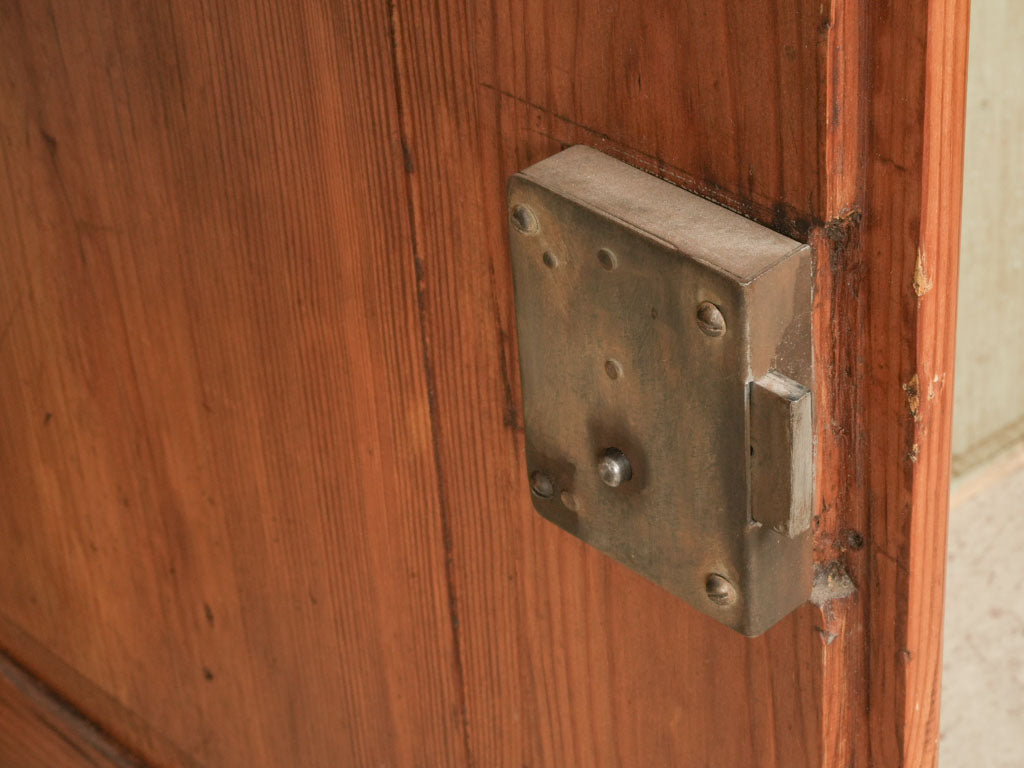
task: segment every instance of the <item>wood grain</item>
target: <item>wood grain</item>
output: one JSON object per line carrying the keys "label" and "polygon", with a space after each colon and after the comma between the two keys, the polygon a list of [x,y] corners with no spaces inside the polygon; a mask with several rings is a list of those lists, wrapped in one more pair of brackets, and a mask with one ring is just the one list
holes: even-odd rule
{"label": "wood grain", "polygon": [[[410,194],[422,269],[424,321],[433,364],[442,486],[451,514],[453,562],[466,690],[470,758],[475,764],[769,766],[818,764],[817,655],[821,641],[811,609],[802,611],[754,642],[743,639],[543,521],[532,511],[525,482],[519,401],[503,181],[509,174],[572,143],[586,142],[680,182],[688,178],[674,166],[688,167],[725,201],[746,199],[743,208],[769,222],[790,214],[769,204],[789,178],[800,188],[793,201],[818,194],[815,140],[784,142],[774,132],[723,134],[725,124],[746,124],[750,113],[774,108],[755,101],[749,62],[730,47],[769,28],[781,40],[780,81],[769,81],[769,91],[792,97],[791,113],[771,120],[812,136],[816,129],[816,93],[797,84],[816,81],[820,21],[815,3],[750,3],[747,14],[726,14],[712,4],[663,2],[612,5],[599,14],[588,5],[500,3],[467,19],[465,3],[396,2],[393,11],[403,108],[403,141],[409,146]],[[718,64],[705,71],[681,63],[684,50]],[[631,135],[636,109],[646,112],[644,142]],[[687,121],[700,126],[702,109],[722,122],[687,131]],[[703,107],[689,116],[680,107],[690,99]],[[699,155],[715,172],[689,161]],[[608,81],[595,88],[596,70]]]}
{"label": "wood grain", "polygon": [[52,692],[44,688],[4,655],[0,655],[0,765],[9,768],[143,768],[143,764],[134,756],[112,741]]}
{"label": "wood grain", "polygon": [[[819,558],[846,571],[860,589],[851,604],[826,606],[823,628],[838,641],[825,667],[825,765],[930,766],[937,761],[945,536],[948,507],[953,364],[962,177],[968,6],[967,0],[933,0],[902,4],[838,3],[829,111],[833,118],[827,223],[814,236],[820,252],[816,309],[819,411],[828,415],[819,422],[821,519],[817,540]],[[842,62],[844,45],[860,50],[861,67]]]}
{"label": "wood grain", "polygon": [[[379,5],[261,4],[255,7],[84,3],[73,8],[34,2],[3,5],[3,175],[0,189],[3,323],[0,401],[3,422],[0,562],[19,577],[0,581],[0,604],[7,619],[147,723],[201,766],[371,764],[456,763],[464,756],[457,662],[420,329],[386,14]],[[98,695],[86,691],[62,691],[87,714]],[[108,722],[113,734],[133,747],[137,740],[128,723]]]}
{"label": "wood grain", "polygon": [[[439,0],[222,4],[169,0],[164,5],[7,3],[0,4],[1,80],[0,291],[0,405],[0,455],[0,558],[19,577],[0,582],[0,646],[154,764],[209,766],[452,765],[920,766],[933,760],[937,724],[938,650],[962,116],[963,2],[924,0],[892,7],[855,0],[754,0],[733,6],[708,0],[593,3]],[[817,549],[824,573],[853,577],[856,595],[805,606],[757,640],[738,637],[534,515],[526,495],[504,193],[507,175],[572,143],[587,143],[816,245],[818,253],[819,493]]]}

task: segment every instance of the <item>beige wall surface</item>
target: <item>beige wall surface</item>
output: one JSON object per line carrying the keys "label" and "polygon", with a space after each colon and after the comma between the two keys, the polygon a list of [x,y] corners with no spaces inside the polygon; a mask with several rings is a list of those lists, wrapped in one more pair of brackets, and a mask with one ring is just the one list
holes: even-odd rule
{"label": "beige wall surface", "polygon": [[1024,4],[1019,0],[977,0],[972,4],[967,99],[967,121],[960,291],[958,322],[954,427],[954,473],[959,473],[978,465],[1024,437]]}
{"label": "beige wall surface", "polygon": [[1019,555],[1023,539],[1019,522],[1024,489],[1024,447],[1019,447],[979,471],[969,473],[953,492],[949,534],[939,768],[1021,768],[1024,764],[1024,598],[1024,560]]}
{"label": "beige wall surface", "polygon": [[1019,768],[1024,765],[1024,739],[1020,736],[1024,715],[1024,575],[1024,531],[1019,524],[1024,501],[1024,364],[1024,2],[1020,0],[973,0],[971,11],[964,196],[954,415],[954,472],[960,475],[954,484],[949,526],[940,758],[941,768]]}

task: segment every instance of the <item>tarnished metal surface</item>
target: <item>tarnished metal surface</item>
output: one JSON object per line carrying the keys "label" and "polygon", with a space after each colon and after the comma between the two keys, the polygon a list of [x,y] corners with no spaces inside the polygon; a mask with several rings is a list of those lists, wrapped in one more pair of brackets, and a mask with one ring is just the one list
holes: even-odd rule
{"label": "tarnished metal surface", "polygon": [[[807,598],[811,583],[808,519],[810,465],[809,394],[800,389],[810,384],[810,267],[807,247],[587,147],[573,147],[514,176],[509,183],[510,227],[525,419],[527,462],[535,507],[543,516],[740,632],[758,635]],[[774,370],[772,383],[789,382],[808,399],[765,397],[770,413],[751,421],[751,386]],[[771,484],[751,474],[780,470],[751,460],[751,423],[768,426],[759,438],[767,453],[786,463],[787,482]],[[773,488],[759,508],[752,487]],[[809,418],[792,429],[794,411]],[[791,434],[807,443],[785,448]]]}
{"label": "tarnished metal surface", "polygon": [[810,391],[788,378],[773,371],[753,383],[750,395],[752,513],[754,520],[790,537],[796,536],[810,529],[812,510],[812,420]]}

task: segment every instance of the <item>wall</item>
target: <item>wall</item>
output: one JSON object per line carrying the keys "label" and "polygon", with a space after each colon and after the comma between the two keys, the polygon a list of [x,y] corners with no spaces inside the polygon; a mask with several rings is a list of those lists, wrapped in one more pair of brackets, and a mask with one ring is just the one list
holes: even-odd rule
{"label": "wall", "polygon": [[1017,0],[989,0],[974,3],[971,12],[970,49],[968,74],[966,150],[954,421],[954,473],[961,473],[986,461],[1024,436],[1024,287],[1024,90],[1020,84],[1024,69],[1024,19]]}
{"label": "wall", "polygon": [[1024,89],[1020,85],[1024,67],[1024,23],[1018,0],[977,0],[971,10],[964,196],[954,418],[954,472],[963,476],[954,485],[951,501],[946,598],[940,760],[942,768],[966,767],[1009,768],[1024,764],[1024,744],[1019,735],[1024,699],[1024,605],[1018,597],[1024,587],[1024,565],[1018,555],[1024,542],[1017,520],[1024,481],[1024,395],[1020,383],[1024,375],[1024,237]]}

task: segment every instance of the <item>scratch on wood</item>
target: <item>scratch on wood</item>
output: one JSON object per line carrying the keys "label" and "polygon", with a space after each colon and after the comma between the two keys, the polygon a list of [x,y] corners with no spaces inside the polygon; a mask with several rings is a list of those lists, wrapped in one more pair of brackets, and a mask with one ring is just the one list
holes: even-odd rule
{"label": "scratch on wood", "polygon": [[825,645],[830,645],[838,636],[838,634],[830,631],[818,626],[815,627],[821,636]]}
{"label": "scratch on wood", "polygon": [[847,598],[855,594],[857,590],[856,586],[840,562],[832,561],[833,562],[817,565],[810,600],[810,602],[819,607],[825,607],[833,601]]}
{"label": "scratch on wood", "polygon": [[[486,82],[480,82],[479,87],[523,105],[565,125],[588,134],[593,146],[642,170],[665,179],[678,186],[773,228],[782,233],[801,241],[806,240],[812,227],[819,222],[808,212],[784,203],[769,205],[734,194],[726,187],[707,179],[699,178],[669,164],[660,155],[646,153],[624,144],[614,137],[523,97]],[[580,141],[577,135],[557,137],[532,126],[532,132],[558,144],[564,149]],[[862,214],[855,210],[838,217],[835,221],[849,216],[851,224],[857,224]]]}
{"label": "scratch on wood", "polygon": [[854,208],[848,210],[844,210],[837,216],[827,222],[824,227],[824,232],[829,244],[829,265],[833,274],[837,274],[843,265],[842,261],[858,234],[858,227],[863,217],[861,210]]}
{"label": "scratch on wood", "polygon": [[905,574],[909,574],[910,572],[909,567],[896,556],[881,548],[876,548],[872,551],[876,552],[880,556],[894,564],[898,570]]}
{"label": "scratch on wood", "polygon": [[903,389],[907,394],[907,401],[908,409],[915,421],[920,421],[920,387],[919,376],[915,373],[908,383],[903,385]]}
{"label": "scratch on wood", "polygon": [[919,298],[923,296],[931,290],[933,286],[933,281],[926,273],[925,255],[923,250],[920,246],[917,251],[913,280],[913,288],[915,295]]}
{"label": "scratch on wood", "polygon": [[863,217],[862,212],[856,208],[842,211],[839,215],[828,221],[825,225],[825,235],[832,241],[838,243],[844,243],[848,242],[853,232]]}

